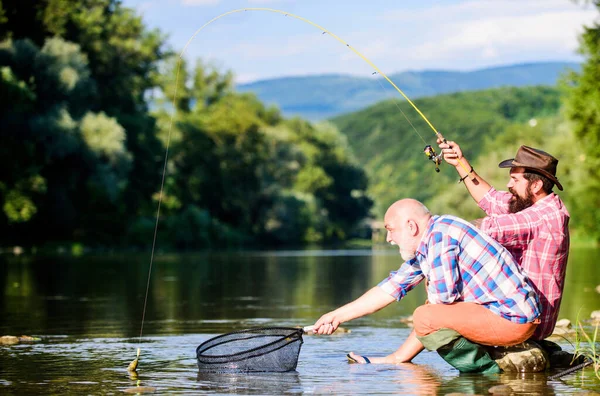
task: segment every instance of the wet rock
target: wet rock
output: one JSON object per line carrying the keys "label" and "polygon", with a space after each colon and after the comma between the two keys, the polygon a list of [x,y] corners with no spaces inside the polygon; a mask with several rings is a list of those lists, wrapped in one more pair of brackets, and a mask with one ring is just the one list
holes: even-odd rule
{"label": "wet rock", "polygon": [[10,345],[17,344],[19,341],[18,337],[12,336],[3,336],[1,337],[0,338],[0,344],[5,345]]}
{"label": "wet rock", "polygon": [[35,337],[23,335],[18,337],[14,336],[4,336],[0,337],[0,345],[11,345],[16,344],[20,342],[34,342],[41,341],[41,339],[37,337]]}
{"label": "wet rock", "polygon": [[571,321],[568,319],[561,319],[557,321],[555,326],[557,327],[570,328],[572,327]]}
{"label": "wet rock", "polygon": [[553,331],[552,335],[554,336],[558,335],[559,336],[571,334],[575,333],[575,330],[571,328],[567,327],[560,327],[556,326]]}
{"label": "wet rock", "polygon": [[504,372],[526,372],[531,373],[545,371],[549,366],[549,360],[545,351],[538,345],[532,342],[525,342],[514,346],[490,348],[489,351],[490,355]]}
{"label": "wet rock", "polygon": [[18,336],[19,342],[36,342],[41,341],[41,338],[29,336],[24,335],[19,337]]}
{"label": "wet rock", "polygon": [[511,387],[507,385],[496,385],[488,389],[489,394],[500,395],[510,395],[514,392],[513,391]]}

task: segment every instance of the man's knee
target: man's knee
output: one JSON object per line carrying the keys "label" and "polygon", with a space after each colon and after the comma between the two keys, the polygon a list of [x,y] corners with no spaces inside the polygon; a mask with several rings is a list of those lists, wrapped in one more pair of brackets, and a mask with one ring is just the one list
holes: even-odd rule
{"label": "man's knee", "polygon": [[437,330],[433,324],[434,322],[433,306],[430,304],[426,304],[416,308],[413,314],[413,324],[415,332],[419,336],[423,336]]}

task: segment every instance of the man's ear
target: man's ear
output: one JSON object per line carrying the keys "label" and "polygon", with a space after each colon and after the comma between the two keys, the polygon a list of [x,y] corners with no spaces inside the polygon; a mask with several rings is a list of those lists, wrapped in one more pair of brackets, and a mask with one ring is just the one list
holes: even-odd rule
{"label": "man's ear", "polygon": [[418,229],[418,224],[413,220],[408,220],[408,224],[410,235],[414,236],[418,235],[419,230]]}
{"label": "man's ear", "polygon": [[530,188],[531,192],[535,195],[539,194],[542,191],[543,187],[543,182],[540,180],[535,180],[534,182],[530,182]]}

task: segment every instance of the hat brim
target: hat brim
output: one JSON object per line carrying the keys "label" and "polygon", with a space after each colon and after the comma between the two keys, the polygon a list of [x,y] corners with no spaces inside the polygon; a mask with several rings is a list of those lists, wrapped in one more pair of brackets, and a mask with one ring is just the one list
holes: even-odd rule
{"label": "hat brim", "polygon": [[534,171],[541,174],[551,180],[557,187],[561,191],[563,191],[563,187],[555,176],[548,172],[542,169],[531,167],[514,161],[514,159],[508,159],[501,162],[498,166],[501,168],[506,168],[521,167],[530,170]]}

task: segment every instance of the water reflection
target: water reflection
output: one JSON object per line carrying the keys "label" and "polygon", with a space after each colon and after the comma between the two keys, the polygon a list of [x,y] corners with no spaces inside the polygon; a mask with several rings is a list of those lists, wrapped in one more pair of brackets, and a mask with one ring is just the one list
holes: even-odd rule
{"label": "water reflection", "polygon": [[302,393],[303,390],[298,372],[278,373],[253,373],[249,374],[235,373],[213,373],[199,372],[197,376],[198,386],[198,390],[202,392],[218,392],[238,394],[279,394]]}

